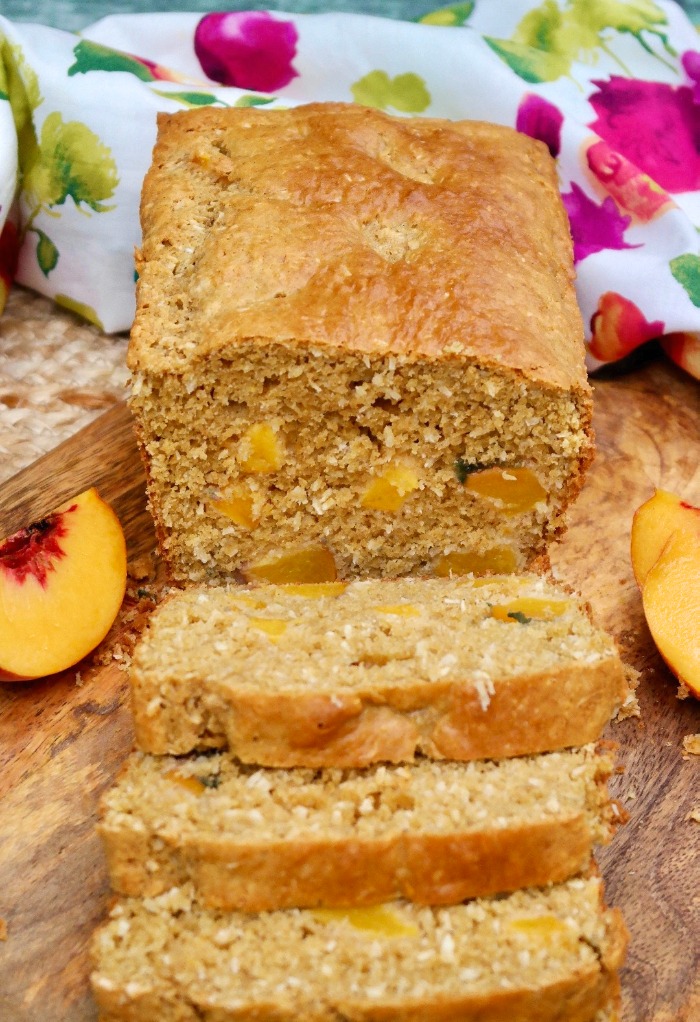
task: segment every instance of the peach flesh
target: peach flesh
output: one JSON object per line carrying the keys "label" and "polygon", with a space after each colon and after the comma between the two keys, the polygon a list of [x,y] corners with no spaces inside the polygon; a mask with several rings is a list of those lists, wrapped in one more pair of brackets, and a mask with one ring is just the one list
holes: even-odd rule
{"label": "peach flesh", "polygon": [[326,548],[318,546],[306,548],[284,555],[272,560],[249,565],[243,572],[247,581],[267,582],[277,584],[306,584],[332,582],[337,580],[337,571],[333,556]]}
{"label": "peach flesh", "polygon": [[670,537],[661,554],[646,576],[642,592],[644,612],[651,633],[659,652],[672,672],[695,696],[700,697],[700,534],[677,531]]}
{"label": "peach flesh", "polygon": [[73,666],[98,645],[108,632],[121,606],[126,586],[126,546],[121,526],[115,514],[93,488],[62,505],[55,511],[0,543],[0,680],[27,680],[46,676]]}
{"label": "peach flesh", "polygon": [[672,534],[677,530],[695,533],[700,539],[700,508],[694,507],[676,495],[665,490],[657,489],[651,498],[639,507],[633,518],[630,549],[632,566],[637,584],[642,589],[648,573],[658,559]]}

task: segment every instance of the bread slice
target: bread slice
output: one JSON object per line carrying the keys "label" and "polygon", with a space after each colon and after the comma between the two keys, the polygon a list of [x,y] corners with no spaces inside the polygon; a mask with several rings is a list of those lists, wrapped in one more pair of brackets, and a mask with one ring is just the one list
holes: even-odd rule
{"label": "bread slice", "polygon": [[469,898],[564,880],[590,868],[592,845],[609,841],[617,818],[607,795],[606,784],[613,760],[587,749],[493,762],[458,764],[425,760],[413,765],[371,767],[361,771],[274,770],[244,766],[225,753],[180,759],[136,753],[127,761],[115,786],[103,796],[100,829],[106,851],[112,887],[119,894],[150,897],[192,881],[199,901],[208,907],[255,912],[303,906],[365,906],[401,897],[423,904],[452,904]]}
{"label": "bread slice", "polygon": [[377,761],[410,761],[418,751],[432,758],[463,760],[506,757],[580,746],[596,740],[627,692],[622,666],[612,640],[593,626],[581,601],[543,578],[534,576],[473,579],[372,580],[305,586],[265,586],[255,589],[210,588],[174,594],[155,611],[133,657],[131,676],[136,739],[142,752],[183,754],[199,748],[228,746],[239,760],[269,766],[324,766],[361,767]]}
{"label": "bread slice", "polygon": [[617,971],[624,955],[625,931],[618,913],[603,908],[599,879],[574,879],[554,888],[519,891],[504,898],[481,899],[446,908],[420,907],[404,902],[364,910],[293,910],[255,915],[218,913],[197,907],[190,888],[175,888],[156,898],[118,902],[94,941],[92,985],[103,1022],[240,1022],[254,1018],[259,1022],[447,1022],[593,1022],[599,1012],[611,1011],[618,992]]}
{"label": "bread slice", "polygon": [[580,489],[592,452],[591,397],[584,366],[583,327],[574,292],[572,246],[553,161],[543,144],[502,125],[392,116],[355,104],[317,103],[286,110],[204,109],[160,116],[158,139],[141,198],[143,245],[138,261],[137,309],[128,356],[133,382],[130,401],[147,470],[149,498],[163,554],[176,581],[228,581],[235,572],[276,582],[292,563],[296,581],[473,570],[523,570],[564,526],[565,511]]}

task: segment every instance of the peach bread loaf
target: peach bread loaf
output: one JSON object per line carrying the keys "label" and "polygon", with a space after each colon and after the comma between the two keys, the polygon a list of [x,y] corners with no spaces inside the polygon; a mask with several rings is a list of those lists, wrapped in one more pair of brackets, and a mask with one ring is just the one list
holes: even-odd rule
{"label": "peach bread loaf", "polygon": [[155,611],[133,654],[130,678],[137,747],[146,752],[183,754],[195,749],[227,747],[240,761],[268,766],[324,766],[361,767],[376,761],[410,761],[418,752],[432,758],[462,760],[508,757],[583,745],[595,741],[628,692],[622,665],[612,639],[594,626],[580,600],[539,575],[369,580],[301,585],[193,588],[171,594]]}
{"label": "peach bread loaf", "polygon": [[475,900],[451,907],[433,908],[399,902],[367,909],[295,909],[253,915],[206,910],[197,905],[189,887],[173,888],[159,897],[120,901],[94,939],[92,986],[102,1022],[244,1022],[440,1022],[598,1022],[613,1017],[619,986],[617,972],[624,953],[625,931],[618,913],[603,907],[601,883],[597,878],[579,878],[551,888],[522,890],[505,897]]}
{"label": "peach bread loaf", "polygon": [[268,581],[323,581],[337,577],[524,570],[560,531],[592,455],[591,399],[584,366],[583,330],[573,287],[572,246],[552,159],[543,144],[502,125],[392,116],[353,104],[321,103],[286,110],[206,109],[159,116],[158,139],[142,193],[143,244],[138,259],[137,309],[129,350],[132,410],[147,471],[149,500],[164,557],[174,578],[182,582],[261,578]]}
{"label": "peach bread loaf", "polygon": [[191,881],[199,902],[211,908],[256,912],[293,907],[372,905],[401,897],[423,904],[452,904],[469,898],[561,881],[590,869],[592,844],[608,842],[618,818],[606,792],[613,760],[586,749],[467,764],[423,760],[413,765],[380,765],[357,771],[298,769],[278,770],[242,765],[225,753],[176,758],[133,753],[114,786],[102,798],[100,827],[113,889],[124,896],[153,896]]}

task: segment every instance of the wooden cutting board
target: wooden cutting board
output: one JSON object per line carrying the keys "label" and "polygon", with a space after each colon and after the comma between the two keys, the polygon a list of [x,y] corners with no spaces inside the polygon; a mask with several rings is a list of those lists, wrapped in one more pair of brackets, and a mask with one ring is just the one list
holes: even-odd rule
{"label": "wooden cutting board", "polygon": [[[628,962],[623,974],[623,1022],[698,1022],[700,1018],[700,825],[688,817],[692,809],[700,809],[699,758],[682,756],[682,736],[700,732],[700,703],[676,698],[676,685],[651,643],[629,562],[629,532],[633,511],[659,486],[680,493],[692,503],[700,504],[700,385],[664,361],[654,358],[629,373],[595,382],[595,421],[599,455],[572,515],[569,531],[552,558],[556,573],[587,596],[599,621],[615,635],[628,662],[640,672],[639,695],[642,715],[611,726],[607,735],[618,743],[623,772],[612,783],[631,819],[600,857],[610,902],[623,909],[631,935]],[[92,930],[104,915],[109,896],[103,859],[94,828],[98,796],[113,778],[132,741],[126,677],[116,660],[104,667],[82,667],[78,684],[75,671],[32,684],[0,685],[0,915],[7,923],[7,940],[0,943],[0,1021],[5,1022],[94,1022],[97,1016],[89,995],[87,947]],[[132,558],[154,547],[153,529],[145,508],[144,481],[127,411],[120,405],[9,482],[0,492],[0,535],[7,535],[88,486],[95,484],[121,517]]]}

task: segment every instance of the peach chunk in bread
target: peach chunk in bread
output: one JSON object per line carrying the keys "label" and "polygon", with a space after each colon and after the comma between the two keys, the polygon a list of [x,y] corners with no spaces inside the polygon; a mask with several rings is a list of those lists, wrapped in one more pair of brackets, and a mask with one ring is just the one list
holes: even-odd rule
{"label": "peach chunk in bread", "polygon": [[0,680],[27,680],[49,675],[73,666],[98,645],[113,624],[122,602],[126,584],[126,545],[119,519],[92,488],[63,504],[50,514],[0,543]]}
{"label": "peach chunk in bread", "polygon": [[535,565],[565,527],[567,509],[577,496],[593,452],[591,391],[585,373],[583,327],[575,296],[571,238],[551,156],[541,143],[502,125],[392,116],[352,103],[315,103],[284,110],[205,109],[160,116],[153,162],[143,184],[137,305],[128,358],[132,376],[131,404],[147,469],[149,499],[164,559],[175,582],[225,583],[304,548],[326,547],[341,578],[452,574],[471,569],[521,572]]}
{"label": "peach chunk in bread", "polygon": [[541,502],[546,500],[547,493],[531,469],[523,467],[494,466],[482,467],[467,465],[459,458],[456,463],[456,472],[459,479],[464,485],[467,492],[497,502],[505,514],[510,515],[531,511]]}
{"label": "peach chunk in bread", "polygon": [[261,583],[306,585],[333,582],[337,579],[337,571],[335,561],[330,551],[321,546],[312,546],[266,560],[247,565],[242,572],[247,581]]}
{"label": "peach chunk in bread", "polygon": [[582,601],[535,574],[474,579],[422,578],[259,586],[242,589],[204,587],[171,594],[157,609],[133,654],[131,681],[136,740],[143,752],[181,754],[200,748],[228,746],[241,761],[281,767],[302,766],[361,767],[376,761],[408,762],[418,756],[467,760],[520,755],[594,742],[628,691],[614,643],[591,623]]}

